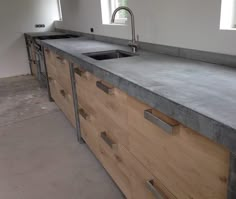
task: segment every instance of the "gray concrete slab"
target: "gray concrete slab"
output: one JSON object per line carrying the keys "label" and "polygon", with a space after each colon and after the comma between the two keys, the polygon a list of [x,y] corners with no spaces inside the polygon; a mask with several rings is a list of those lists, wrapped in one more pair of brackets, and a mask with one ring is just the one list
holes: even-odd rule
{"label": "gray concrete slab", "polygon": [[89,150],[85,144],[81,145],[77,142],[75,130],[74,130],[61,112],[54,112],[35,118],[27,120],[5,127],[0,127],[0,198],[7,199],[17,198],[18,199],[66,199],[64,198],[73,199],[119,199],[123,198],[121,193],[100,164]]}
{"label": "gray concrete slab", "polygon": [[25,35],[26,35],[33,38],[43,36],[61,36],[66,34],[61,32],[55,31],[50,31],[52,32],[48,31],[50,32],[33,32],[25,33]]}

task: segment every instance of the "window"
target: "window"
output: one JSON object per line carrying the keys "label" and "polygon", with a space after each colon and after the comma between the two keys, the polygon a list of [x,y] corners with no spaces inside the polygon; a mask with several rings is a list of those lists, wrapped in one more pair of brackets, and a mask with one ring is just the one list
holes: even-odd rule
{"label": "window", "polygon": [[220,29],[236,29],[236,0],[222,0],[221,13]]}
{"label": "window", "polygon": [[[113,12],[117,7],[122,6],[127,6],[128,0],[101,0],[102,17],[103,23],[104,24],[110,24],[111,17]],[[115,23],[118,24],[124,24],[126,23],[128,19],[128,15],[126,11],[124,10],[122,10],[117,13]]]}
{"label": "window", "polygon": [[61,4],[61,0],[57,0],[58,9],[59,19],[61,22],[62,20],[62,11]]}

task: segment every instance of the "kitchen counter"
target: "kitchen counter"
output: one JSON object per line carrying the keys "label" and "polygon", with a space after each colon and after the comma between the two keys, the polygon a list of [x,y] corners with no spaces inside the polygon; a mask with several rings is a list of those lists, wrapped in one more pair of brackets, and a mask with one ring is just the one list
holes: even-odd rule
{"label": "kitchen counter", "polygon": [[66,34],[61,32],[57,32],[51,31],[53,32],[32,32],[26,33],[24,34],[30,37],[35,38],[43,36],[57,36],[66,35]]}
{"label": "kitchen counter", "polygon": [[156,54],[144,51],[139,51],[137,56],[125,58],[100,61],[95,60],[83,55],[83,53],[121,49],[120,50],[130,51],[129,47],[111,44],[83,38],[48,40],[42,41],[42,45],[48,47],[69,60],[77,63],[98,77],[107,81],[132,96],[157,109],[190,128],[209,138],[214,141],[227,147],[231,152],[236,153],[236,69],[224,66],[212,64],[175,57],[161,54]]}

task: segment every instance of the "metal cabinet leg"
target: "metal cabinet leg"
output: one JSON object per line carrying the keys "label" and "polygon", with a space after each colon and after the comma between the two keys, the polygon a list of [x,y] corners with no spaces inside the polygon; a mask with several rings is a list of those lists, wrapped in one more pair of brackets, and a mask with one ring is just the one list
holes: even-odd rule
{"label": "metal cabinet leg", "polygon": [[235,154],[231,153],[230,162],[230,171],[229,175],[228,188],[228,194],[227,198],[230,199],[235,199],[236,197],[236,156]]}
{"label": "metal cabinet leg", "polygon": [[26,46],[28,59],[29,61],[30,70],[30,74],[33,75],[32,68],[32,62],[31,58],[30,49],[29,50],[30,46],[30,45],[28,41],[28,37],[25,35],[24,34]]}
{"label": "metal cabinet leg", "polygon": [[74,106],[75,114],[76,124],[77,138],[79,143],[81,144],[85,143],[81,135],[80,127],[79,112],[78,113],[79,108],[77,95],[76,88],[76,84],[74,71],[74,67],[73,63],[70,63],[70,71],[71,81],[73,97]]}
{"label": "metal cabinet leg", "polygon": [[43,56],[45,67],[46,78],[46,82],[48,93],[48,97],[50,102],[54,102],[53,97],[52,99],[50,88],[48,76],[47,66],[44,52],[44,48],[43,47],[42,54],[43,52]]}

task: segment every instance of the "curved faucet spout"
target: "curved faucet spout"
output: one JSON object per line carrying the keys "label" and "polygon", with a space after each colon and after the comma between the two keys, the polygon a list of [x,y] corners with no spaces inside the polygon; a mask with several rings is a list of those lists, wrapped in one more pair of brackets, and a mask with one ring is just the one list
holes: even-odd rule
{"label": "curved faucet spout", "polygon": [[125,6],[122,6],[118,7],[118,8],[114,10],[113,15],[112,13],[111,23],[114,23],[115,22],[115,18],[118,11],[123,10],[125,10],[130,14],[131,18],[132,34],[132,40],[130,44],[128,45],[132,47],[132,51],[135,53],[137,50],[138,46],[138,42],[136,41],[135,26],[135,22],[134,15],[131,9]]}

